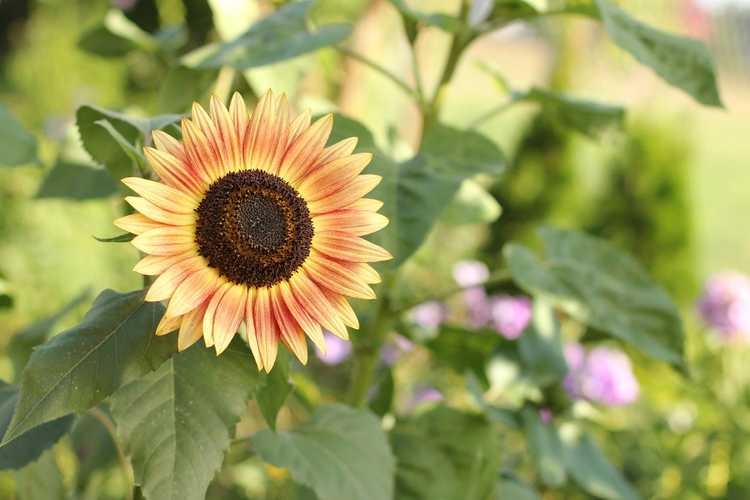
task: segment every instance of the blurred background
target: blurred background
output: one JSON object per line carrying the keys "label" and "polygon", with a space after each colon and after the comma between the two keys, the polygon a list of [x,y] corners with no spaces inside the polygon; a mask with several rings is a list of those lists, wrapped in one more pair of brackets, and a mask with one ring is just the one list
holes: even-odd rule
{"label": "blurred background", "polygon": [[[464,55],[445,98],[443,121],[464,128],[507,100],[507,86],[520,90],[537,85],[628,108],[626,131],[593,138],[559,127],[534,105],[520,104],[477,124],[480,130],[499,144],[509,160],[509,171],[495,184],[482,184],[504,211],[491,225],[442,223],[409,265],[416,291],[449,282],[454,262],[472,257],[497,266],[502,244],[513,239],[535,244],[534,230],[541,222],[581,229],[608,238],[635,255],[678,301],[685,313],[693,380],[687,380],[635,353],[631,356],[642,391],[636,404],[603,412],[594,418],[609,435],[604,448],[644,498],[750,498],[750,375],[742,342],[725,343],[704,328],[694,310],[705,279],[727,269],[750,274],[750,237],[745,218],[750,212],[750,0],[623,0],[619,3],[635,17],[661,28],[704,40],[714,54],[725,109],[702,107],[670,87],[614,46],[596,23],[580,19],[554,19],[510,26],[480,39]],[[118,234],[111,222],[123,209],[110,190],[88,190],[77,199],[59,198],[48,175],[59,159],[94,167],[79,146],[74,125],[76,109],[85,103],[142,115],[186,112],[193,99],[203,100],[216,85],[216,75],[180,74],[174,63],[182,52],[211,40],[232,38],[274,6],[272,2],[231,0],[0,0],[0,102],[38,137],[41,164],[0,169],[0,292],[7,307],[0,309],[0,353],[16,331],[58,309],[88,286],[128,290],[140,287],[140,278],[130,271],[138,254],[130,245],[102,244],[93,238]],[[336,108],[370,126],[383,148],[398,156],[408,156],[420,139],[418,114],[404,95],[381,75],[329,48],[288,62],[251,70],[235,77],[232,85],[250,97],[270,88],[286,92],[297,109],[309,107],[318,112]],[[349,46],[411,82],[411,61],[398,13],[387,0],[373,0],[357,24]],[[113,48],[86,44],[87,36],[114,8],[145,31],[159,36],[161,49]],[[438,29],[424,28],[417,45],[424,85],[432,89],[445,58],[449,38]],[[455,13],[459,0],[414,0],[408,4],[425,11]],[[0,356],[0,379],[14,379],[12,363]],[[573,492],[547,491],[544,498],[576,498]],[[81,318],[84,305],[61,324],[61,328]],[[508,464],[523,460],[509,451]]]}

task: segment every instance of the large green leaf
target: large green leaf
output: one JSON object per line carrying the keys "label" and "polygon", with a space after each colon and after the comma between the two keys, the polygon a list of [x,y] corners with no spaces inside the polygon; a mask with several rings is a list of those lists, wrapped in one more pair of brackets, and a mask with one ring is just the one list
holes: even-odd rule
{"label": "large green leaf", "polygon": [[528,292],[540,296],[559,307],[578,320],[630,343],[652,356],[671,363],[679,368],[684,368],[684,334],[678,309],[664,290],[653,281],[636,261],[606,241],[573,231],[544,228],[541,232],[546,254],[543,261],[522,245],[510,244],[505,247],[504,253],[515,281]]}
{"label": "large green leaf", "polygon": [[495,500],[539,500],[539,495],[529,487],[519,482],[508,479],[503,479],[497,483],[494,496]]}
{"label": "large green leaf", "polygon": [[14,335],[9,341],[7,351],[14,368],[15,380],[20,379],[21,372],[27,363],[32,353],[32,349],[46,340],[55,324],[70,313],[82,303],[89,298],[91,291],[87,288],[53,314],[45,318],[41,319],[30,325]]}
{"label": "large green leaf", "polygon": [[263,381],[258,388],[256,396],[256,402],[268,425],[275,430],[277,416],[287,397],[293,389],[289,379],[289,357],[285,351],[280,350],[277,360],[271,372],[263,377]]}
{"label": "large green leaf", "polygon": [[542,105],[543,110],[562,126],[570,128],[594,139],[598,138],[602,133],[608,130],[621,128],[624,124],[625,110],[619,106],[580,99],[570,95],[541,88],[535,86],[523,95],[526,100],[538,102]]}
{"label": "large green leaf", "polygon": [[52,339],[34,350],[21,378],[20,399],[3,443],[9,442],[33,427],[73,412],[85,410],[95,405],[114,392],[118,387],[156,368],[176,350],[174,338],[153,336],[164,309],[160,303],[144,303],[144,290],[124,294],[105,289],[97,298],[81,323]]}
{"label": "large green leaf", "polygon": [[33,163],[37,161],[37,144],[36,139],[33,135],[26,131],[14,116],[0,103],[0,166],[13,166]]}
{"label": "large green leaf", "polygon": [[84,148],[96,162],[106,167],[115,179],[119,179],[133,174],[134,166],[132,153],[123,148],[122,141],[135,148],[145,143],[145,139],[150,135],[153,130],[164,128],[174,123],[181,118],[181,115],[162,115],[149,118],[132,117],[113,111],[93,106],[82,106],[76,112],[76,122]]}
{"label": "large green leaf", "polygon": [[441,405],[427,413],[399,422],[391,432],[391,443],[399,465],[396,474],[396,498],[400,500],[431,500],[437,498],[444,500],[484,500],[492,493],[500,463],[500,445],[499,438],[492,425],[484,416],[465,413]]}
{"label": "large green leaf", "polygon": [[121,388],[112,398],[112,409],[117,425],[118,433],[131,457],[136,480],[148,500],[203,500],[210,482],[222,463],[224,454],[229,447],[236,423],[247,408],[247,401],[258,382],[259,376],[247,348],[238,339],[219,357],[199,343],[172,357],[156,371]]}
{"label": "large green leaf", "polygon": [[528,445],[538,473],[543,483],[551,487],[558,487],[566,482],[566,473],[564,463],[563,449],[557,428],[553,425],[542,421],[536,409],[526,408],[522,414]]}
{"label": "large green leaf", "polygon": [[377,418],[366,410],[350,408],[341,405],[319,406],[310,421],[291,431],[276,433],[267,429],[255,434],[251,439],[253,449],[266,461],[280,467],[287,467],[295,481],[305,484],[314,490],[319,498],[327,500],[390,500],[393,496],[393,477],[395,462],[384,433]]}
{"label": "large green leaf", "polygon": [[81,164],[58,160],[50,171],[46,174],[39,187],[35,197],[39,199],[48,198],[55,198],[84,200],[108,197],[118,192],[118,184],[106,170]]}
{"label": "large green leaf", "polygon": [[610,0],[595,0],[601,18],[609,35],[617,45],[628,52],[640,62],[654,70],[659,76],[671,84],[685,91],[700,103],[711,106],[722,106],[717,84],[714,66],[711,54],[703,43],[697,40],[667,33],[649,26],[633,18]]}
{"label": "large green leaf", "polygon": [[560,435],[563,446],[563,453],[565,465],[569,473],[581,487],[594,496],[610,500],[635,500],[640,498],[622,476],[609,462],[590,435],[584,432],[572,424],[567,424],[562,428]]}
{"label": "large green leaf", "polygon": [[390,219],[389,226],[373,235],[373,239],[390,251],[395,258],[384,265],[398,266],[407,260],[422,244],[436,221],[457,193],[463,181],[478,174],[500,174],[504,167],[504,156],[494,143],[477,132],[461,130],[443,125],[432,126],[425,134],[420,152],[412,159],[399,164],[392,160],[376,146],[370,132],[358,122],[342,116],[335,116],[331,142],[354,136],[359,138],[358,150],[372,152],[374,157],[366,173],[381,175],[384,179],[369,196],[384,202],[381,213]]}
{"label": "large green leaf", "polygon": [[67,500],[63,479],[60,469],[56,462],[54,453],[50,450],[45,453],[35,462],[31,463],[15,474],[16,484],[16,500]]}
{"label": "large green leaf", "polygon": [[[68,431],[73,419],[72,415],[68,415],[34,428],[3,444],[0,448],[0,469],[19,468],[38,458],[42,452],[50,447]],[[4,435],[12,418],[18,398],[18,386],[10,385],[0,381],[0,439]]]}
{"label": "large green leaf", "polygon": [[559,322],[555,316],[553,308],[541,299],[536,299],[533,308],[533,319],[531,325],[518,340],[519,351],[525,368],[533,379],[541,385],[547,385],[559,382],[567,372],[568,368],[563,353],[563,349]]}
{"label": "large green leaf", "polygon": [[475,181],[468,179],[463,181],[458,192],[443,212],[440,218],[441,222],[451,225],[484,224],[492,223],[500,217],[502,209],[497,200]]}
{"label": "large green leaf", "polygon": [[253,25],[249,30],[230,41],[203,47],[186,55],[182,62],[187,66],[201,68],[217,68],[223,66],[229,66],[239,70],[243,70],[275,63],[302,55],[341,42],[350,35],[352,27],[348,24],[329,24],[313,30],[308,24],[307,19],[308,11],[312,4],[311,0],[289,3]]}

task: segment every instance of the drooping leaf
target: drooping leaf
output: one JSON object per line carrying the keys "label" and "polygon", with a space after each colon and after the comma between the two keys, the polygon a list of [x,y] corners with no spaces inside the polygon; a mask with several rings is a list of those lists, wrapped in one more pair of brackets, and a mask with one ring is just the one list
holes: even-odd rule
{"label": "drooping leaf", "polygon": [[601,18],[609,35],[616,44],[634,57],[641,63],[649,67],[667,82],[683,90],[704,105],[721,107],[722,103],[717,85],[715,70],[711,54],[705,45],[700,41],[660,31],[635,19],[610,0],[595,0]]}
{"label": "drooping leaf", "polygon": [[568,370],[564,355],[559,322],[555,316],[553,308],[542,299],[537,299],[533,306],[533,319],[531,325],[525,331],[518,340],[519,350],[524,367],[535,381],[541,385],[547,385],[559,382],[564,377]]}
{"label": "drooping leaf", "polygon": [[57,463],[53,452],[50,450],[45,453],[35,462],[29,464],[15,474],[16,484],[16,496],[17,500],[67,500],[63,479],[60,469]]}
{"label": "drooping leaf", "polygon": [[684,368],[684,334],[678,309],[663,289],[652,281],[644,270],[635,260],[606,241],[574,231],[545,228],[541,232],[546,254],[543,261],[522,245],[510,244],[503,250],[514,279],[527,292],[542,297],[582,322],[632,344],[651,356],[669,362],[679,368]]}
{"label": "drooping leaf", "polygon": [[293,479],[308,486],[315,491],[318,497],[328,500],[390,500],[393,496],[393,476],[395,463],[385,435],[377,418],[368,411],[337,405],[319,407],[308,422],[291,431],[277,433],[267,429],[257,433],[250,439],[253,449],[266,461],[280,467],[288,468]]}
{"label": "drooping leaf", "polygon": [[[5,443],[0,446],[0,469],[17,469],[25,466],[36,459],[47,449],[56,443],[69,429],[73,419],[71,414],[46,423],[32,429]],[[7,430],[15,409],[19,395],[17,386],[0,381],[0,440]]]}
{"label": "drooping leaf", "polygon": [[[96,162],[106,167],[115,179],[119,179],[133,174],[133,160],[128,152],[120,145],[119,141],[135,146],[139,140],[141,145],[152,131],[166,127],[180,119],[182,115],[162,115],[149,118],[133,117],[94,106],[87,105],[79,108],[76,114],[76,122],[84,148]],[[108,129],[98,124],[102,120],[108,122],[117,133],[118,137],[113,136]]]}
{"label": "drooping leaf", "polygon": [[132,461],[136,480],[148,500],[203,500],[209,484],[222,462],[234,433],[234,427],[246,409],[248,399],[258,383],[259,377],[248,350],[241,341],[237,340],[219,357],[199,343],[167,360],[157,371],[132,382],[116,392],[112,399],[112,411],[117,424],[118,433]]}
{"label": "drooping leaf", "polygon": [[101,198],[105,198],[117,193],[118,189],[117,183],[108,172],[104,169],[66,161],[58,160],[53,167],[45,176],[41,183],[35,196],[37,199],[56,198],[82,200]]}
{"label": "drooping leaf", "polygon": [[31,356],[32,349],[46,340],[55,324],[70,313],[82,303],[90,297],[91,290],[87,288],[53,314],[30,325],[14,335],[10,340],[8,346],[7,351],[14,368],[15,380],[19,379],[22,371]]}
{"label": "drooping leaf", "polygon": [[308,19],[315,26],[323,26],[334,23],[354,23],[365,11],[369,5],[368,0],[312,0],[312,4],[308,12]]}
{"label": "drooping leaf", "polygon": [[119,10],[113,9],[107,13],[102,23],[84,32],[78,40],[78,47],[91,54],[106,58],[121,57],[138,48],[146,50],[153,50],[159,46],[158,41],[148,33],[144,31],[131,21]]}
{"label": "drooping leaf", "polygon": [[636,500],[640,498],[622,476],[609,462],[590,435],[584,432],[573,424],[568,424],[562,427],[560,434],[562,442],[565,465],[568,472],[582,488],[594,496],[610,500]]}
{"label": "drooping leaf", "polygon": [[531,488],[517,481],[508,479],[502,479],[496,484],[494,500],[539,500],[540,498],[538,494]]}
{"label": "drooping leaf", "polygon": [[440,221],[446,224],[452,225],[485,224],[493,222],[501,216],[502,208],[496,199],[477,183],[468,179],[463,181],[459,190],[456,195],[441,215]]}
{"label": "drooping leaf", "polygon": [[484,500],[492,493],[496,479],[500,458],[500,445],[499,438],[492,425],[484,416],[465,413],[440,405],[427,413],[398,422],[391,432],[391,443],[399,465],[396,474],[396,498],[406,500],[428,500],[436,498],[447,500]]}
{"label": "drooping leaf", "polygon": [[182,61],[184,65],[196,68],[218,68],[222,66],[231,66],[239,71],[271,64],[296,57],[341,42],[350,35],[352,27],[348,24],[330,24],[313,29],[308,26],[307,16],[312,3],[310,0],[286,4],[273,13],[253,25],[247,31],[230,41],[206,46],[187,54]]}
{"label": "drooping leaf", "polygon": [[135,236],[131,233],[125,233],[112,237],[101,237],[93,236],[98,241],[104,243],[116,243],[129,242],[133,240]]}
{"label": "drooping leaf", "polygon": [[557,429],[554,425],[542,422],[537,410],[526,408],[522,414],[528,445],[538,473],[543,483],[550,487],[559,487],[565,483],[566,477],[562,444]]}
{"label": "drooping leaf", "polygon": [[267,375],[263,377],[263,380],[256,393],[256,401],[266,421],[270,428],[275,430],[277,416],[287,397],[293,389],[289,377],[289,361],[288,356],[285,351],[280,350],[279,355],[272,371]]}
{"label": "drooping leaf", "polygon": [[534,87],[524,94],[524,98],[528,100],[538,102],[542,105],[544,112],[548,114],[558,123],[563,126],[577,131],[596,140],[606,130],[619,129],[624,125],[625,109],[619,106],[580,99],[566,94],[537,87]]}
{"label": "drooping leaf", "polygon": [[153,336],[164,309],[160,303],[144,303],[144,291],[121,293],[106,289],[97,298],[81,323],[58,335],[34,350],[21,378],[20,399],[3,443],[14,439],[33,427],[73,412],[85,410],[97,404],[110,395],[120,386],[156,368],[176,350],[174,338]]}
{"label": "drooping leaf", "polygon": [[26,131],[19,121],[0,103],[0,166],[14,166],[27,164],[37,162],[37,142],[35,137],[30,132]]}

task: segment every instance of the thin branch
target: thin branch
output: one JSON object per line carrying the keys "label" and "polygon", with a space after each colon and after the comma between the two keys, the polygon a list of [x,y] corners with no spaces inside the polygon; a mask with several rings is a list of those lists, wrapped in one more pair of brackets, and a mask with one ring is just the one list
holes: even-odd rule
{"label": "thin branch", "polygon": [[128,485],[126,489],[127,493],[126,500],[133,500],[134,480],[134,474],[131,466],[117,437],[116,430],[112,421],[106,414],[97,407],[94,407],[88,410],[88,413],[103,425],[107,431],[116,449],[119,462]]}
{"label": "thin branch", "polygon": [[419,92],[411,87],[399,77],[387,69],[363,55],[342,46],[337,46],[336,50],[348,57],[357,61],[369,67],[389,79],[407,94],[415,100],[421,108],[422,103],[422,98]]}
{"label": "thin branch", "polygon": [[526,99],[527,95],[526,93],[514,93],[510,99],[496,107],[489,110],[472,121],[467,128],[472,129],[477,128],[494,117],[506,111],[514,105]]}

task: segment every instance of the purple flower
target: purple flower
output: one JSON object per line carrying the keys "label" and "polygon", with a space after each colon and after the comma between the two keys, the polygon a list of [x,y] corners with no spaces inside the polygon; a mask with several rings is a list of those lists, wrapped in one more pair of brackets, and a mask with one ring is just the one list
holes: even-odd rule
{"label": "purple flower", "polygon": [[565,348],[565,355],[569,370],[563,382],[563,386],[573,399],[584,399],[607,406],[622,406],[632,403],[639,397],[639,384],[633,373],[630,361],[626,354],[618,350],[598,346],[587,353],[580,344],[567,344]]}
{"label": "purple flower", "polygon": [[699,300],[697,307],[699,312],[706,324],[713,328],[727,341],[738,340],[749,340],[750,334],[750,279],[745,275],[735,272],[722,272],[711,277],[705,284],[703,294]]}
{"label": "purple flower", "polygon": [[547,424],[553,421],[553,413],[551,409],[546,407],[544,407],[539,409],[538,413],[540,419],[543,424]]}
{"label": "purple flower", "polygon": [[489,271],[487,267],[484,263],[477,261],[460,261],[453,267],[453,276],[457,284],[462,287],[472,287],[483,284],[489,277]]}
{"label": "purple flower", "polygon": [[445,399],[441,391],[431,386],[422,386],[415,389],[411,399],[407,405],[408,410],[412,410],[418,406],[427,403],[439,402]]}
{"label": "purple flower", "polygon": [[491,313],[490,302],[484,289],[481,286],[469,288],[463,291],[463,298],[467,313],[469,323],[473,328],[478,328],[486,325],[491,317]]}
{"label": "purple flower", "polygon": [[435,301],[429,301],[414,307],[411,311],[411,318],[416,324],[426,329],[433,330],[440,326],[446,316],[446,308],[441,302]]}
{"label": "purple flower", "polygon": [[532,304],[530,299],[526,297],[517,297],[506,295],[501,295],[492,298],[491,303],[491,314],[493,325],[496,331],[506,338],[511,340],[519,338],[531,320],[532,310]]}
{"label": "purple flower", "polygon": [[352,348],[351,342],[342,339],[326,331],[324,335],[326,346],[326,350],[325,355],[316,345],[316,355],[321,362],[327,365],[337,365],[343,362],[350,356]]}
{"label": "purple flower", "polygon": [[400,335],[395,335],[392,341],[385,344],[381,349],[380,355],[383,362],[389,366],[395,364],[402,355],[413,350],[414,344],[408,339]]}

